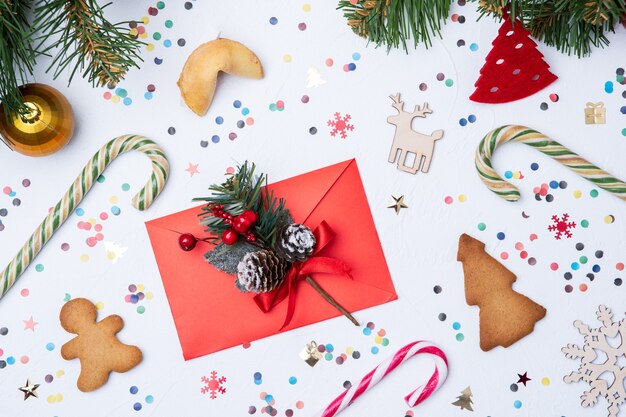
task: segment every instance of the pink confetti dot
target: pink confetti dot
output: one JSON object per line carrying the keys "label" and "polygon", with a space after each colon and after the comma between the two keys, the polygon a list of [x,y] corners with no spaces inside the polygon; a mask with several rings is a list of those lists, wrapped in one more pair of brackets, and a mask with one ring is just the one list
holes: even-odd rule
{"label": "pink confetti dot", "polygon": [[103,228],[101,224],[97,224],[94,226],[94,230],[97,232],[101,232]]}
{"label": "pink confetti dot", "polygon": [[7,186],[6,185],[3,189],[3,192],[8,195],[12,192],[12,191],[11,187]]}
{"label": "pink confetti dot", "polygon": [[283,109],[284,107],[285,106],[283,101],[282,100],[278,100],[276,103],[276,107],[279,109]]}
{"label": "pink confetti dot", "polygon": [[0,348],[0,357],[2,357],[4,353],[3,349]]}
{"label": "pink confetti dot", "polygon": [[542,188],[539,194],[542,196],[546,196],[548,194],[548,190],[543,188]]}
{"label": "pink confetti dot", "polygon": [[86,230],[91,230],[92,226],[91,223],[87,222],[83,222],[83,229]]}
{"label": "pink confetti dot", "polygon": [[111,93],[107,91],[108,92],[104,92],[103,97],[106,101],[107,100],[111,99],[112,95]]}
{"label": "pink confetti dot", "polygon": [[90,237],[86,239],[86,242],[89,247],[94,247],[97,243],[97,241],[95,237]]}
{"label": "pink confetti dot", "polygon": [[515,245],[515,249],[519,250],[517,251],[524,249],[524,247],[523,243],[519,242],[518,241]]}
{"label": "pink confetti dot", "polygon": [[132,295],[128,294],[124,297],[125,302],[127,303],[131,303],[131,296]]}
{"label": "pink confetti dot", "polygon": [[102,241],[104,237],[102,233],[97,233],[95,237],[97,241]]}
{"label": "pink confetti dot", "polygon": [[296,404],[296,408],[300,409],[304,408],[304,403],[301,401],[297,401]]}
{"label": "pink confetti dot", "polygon": [[99,216],[101,220],[107,220],[108,218],[108,214],[105,212],[101,212]]}
{"label": "pink confetti dot", "polygon": [[333,66],[334,62],[332,58],[327,58],[325,61],[326,66],[331,67]]}
{"label": "pink confetti dot", "polygon": [[343,69],[344,72],[349,72],[350,70],[348,64],[344,64]]}
{"label": "pink confetti dot", "polygon": [[298,24],[298,28],[301,32],[302,31],[306,30],[307,26],[306,23],[302,22]]}
{"label": "pink confetti dot", "polygon": [[446,196],[444,199],[445,204],[452,204],[453,200],[454,199],[450,196]]}
{"label": "pink confetti dot", "polygon": [[616,264],[616,268],[618,271],[622,271],[624,268],[624,264],[621,262],[620,262]]}
{"label": "pink confetti dot", "polygon": [[145,33],[145,27],[143,26],[138,26],[137,29],[138,34],[142,34]]}
{"label": "pink confetti dot", "polygon": [[550,264],[550,267],[552,271],[557,271],[559,267],[558,263],[554,262]]}
{"label": "pink confetti dot", "polygon": [[500,255],[501,259],[505,260],[508,259],[509,255],[507,252],[502,252]]}
{"label": "pink confetti dot", "polygon": [[252,117],[248,117],[246,120],[246,124],[250,126],[252,126],[254,123],[254,119]]}
{"label": "pink confetti dot", "polygon": [[233,174],[234,172],[234,168],[232,167],[227,167],[226,172],[228,174]]}
{"label": "pink confetti dot", "polygon": [[29,357],[26,355],[24,355],[20,357],[20,362],[23,364],[27,364],[29,361]]}
{"label": "pink confetti dot", "polygon": [[29,294],[29,290],[26,288],[25,288],[21,290],[20,293],[23,297],[27,297]]}
{"label": "pink confetti dot", "polygon": [[64,251],[65,251],[69,250],[70,246],[68,243],[64,243],[61,245],[61,249]]}
{"label": "pink confetti dot", "polygon": [[529,238],[531,242],[537,239],[538,237],[537,235],[533,233],[533,234],[530,235]]}
{"label": "pink confetti dot", "polygon": [[528,253],[525,251],[521,251],[520,254],[521,259],[526,259],[528,257]]}

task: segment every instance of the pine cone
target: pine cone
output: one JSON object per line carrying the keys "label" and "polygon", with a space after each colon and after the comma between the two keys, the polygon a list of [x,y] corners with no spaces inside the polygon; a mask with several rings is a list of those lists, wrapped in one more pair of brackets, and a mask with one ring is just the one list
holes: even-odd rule
{"label": "pine cone", "polygon": [[247,253],[237,266],[237,279],[235,283],[238,289],[243,292],[251,292],[260,293],[272,291],[281,283],[290,265],[286,260],[280,258],[273,252],[269,250],[260,250],[255,252]]}
{"label": "pine cone", "polygon": [[300,224],[291,224],[284,228],[277,242],[277,252],[279,256],[291,262],[300,261],[304,261],[313,254],[316,244],[316,239],[311,229],[304,225]]}

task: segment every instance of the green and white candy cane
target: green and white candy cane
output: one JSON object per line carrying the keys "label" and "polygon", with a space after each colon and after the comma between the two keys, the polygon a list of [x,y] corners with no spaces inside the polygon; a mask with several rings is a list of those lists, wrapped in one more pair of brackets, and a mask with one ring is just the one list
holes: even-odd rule
{"label": "green and white candy cane", "polygon": [[537,131],[524,126],[514,125],[506,125],[489,132],[481,141],[476,152],[475,163],[478,174],[485,185],[496,194],[509,201],[517,201],[520,197],[519,190],[513,185],[501,178],[492,166],[491,159],[496,148],[508,142],[520,142],[532,147],[554,159],[574,172],[599,187],[615,195],[621,199],[626,201],[626,184],[622,181],[588,161],[559,143]]}
{"label": "green and white candy cane", "polygon": [[111,140],[107,143],[91,158],[62,198],[38,227],[17,254],[10,262],[0,275],[0,299],[9,290],[55,232],[65,221],[78,205],[97,179],[111,162],[121,154],[132,151],[138,151],[143,153],[151,160],[152,174],[149,181],[132,199],[132,206],[139,210],[146,210],[163,189],[169,174],[169,164],[164,152],[155,142],[142,136],[134,135],[124,135]]}

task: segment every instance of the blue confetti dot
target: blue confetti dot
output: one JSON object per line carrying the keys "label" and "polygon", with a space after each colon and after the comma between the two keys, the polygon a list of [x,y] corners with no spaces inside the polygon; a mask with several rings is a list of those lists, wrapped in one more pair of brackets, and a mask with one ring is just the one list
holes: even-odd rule
{"label": "blue confetti dot", "polygon": [[614,91],[614,87],[612,82],[611,81],[607,81],[605,84],[604,88],[606,93],[612,93]]}
{"label": "blue confetti dot", "polygon": [[379,348],[377,346],[373,346],[371,349],[371,353],[374,354],[374,355],[379,353]]}
{"label": "blue confetti dot", "polygon": [[254,381],[255,385],[260,385],[262,384],[262,380],[260,379],[256,380],[256,378]]}
{"label": "blue confetti dot", "polygon": [[553,180],[549,183],[550,188],[555,189],[557,189],[559,187],[559,183],[557,181]]}
{"label": "blue confetti dot", "polygon": [[331,344],[326,344],[326,351],[329,352],[333,352],[334,350],[334,346]]}
{"label": "blue confetti dot", "polygon": [[500,240],[504,240],[505,238],[505,234],[502,232],[498,232],[497,235],[497,239]]}
{"label": "blue confetti dot", "polygon": [[118,215],[121,213],[121,209],[117,206],[112,206],[111,208],[111,212],[112,214],[117,216]]}
{"label": "blue confetti dot", "polygon": [[151,92],[148,92],[144,93],[144,98],[147,100],[151,100],[153,97],[153,93]]}
{"label": "blue confetti dot", "polygon": [[477,119],[475,115],[471,114],[468,116],[468,120],[470,123],[474,123]]}
{"label": "blue confetti dot", "polygon": [[516,409],[520,409],[522,406],[522,402],[520,400],[516,400],[513,405]]}
{"label": "blue confetti dot", "polygon": [[15,358],[13,356],[9,356],[6,360],[7,364],[12,365],[15,363]]}
{"label": "blue confetti dot", "polygon": [[53,351],[55,347],[54,343],[51,343],[51,342],[46,345],[46,349],[49,351]]}
{"label": "blue confetti dot", "polygon": [[241,106],[241,102],[239,100],[235,100],[233,103],[233,106],[236,108],[240,108]]}
{"label": "blue confetti dot", "polygon": [[211,140],[212,140],[213,143],[218,143],[220,141],[220,137],[217,135],[213,135]]}
{"label": "blue confetti dot", "polygon": [[146,403],[150,404],[153,403],[154,399],[152,395],[147,395],[145,399]]}
{"label": "blue confetti dot", "polygon": [[478,50],[479,48],[478,44],[474,43],[472,43],[469,48],[470,50],[474,52]]}
{"label": "blue confetti dot", "polygon": [[513,177],[513,173],[510,171],[506,171],[504,175],[505,175],[505,178],[509,179]]}
{"label": "blue confetti dot", "polygon": [[221,125],[224,121],[223,117],[219,116],[215,119],[216,124]]}
{"label": "blue confetti dot", "polygon": [[297,378],[295,376],[291,376],[289,379],[289,383],[292,385],[295,385],[297,382]]}
{"label": "blue confetti dot", "polygon": [[136,304],[139,300],[139,299],[138,295],[134,294],[133,293],[130,297],[130,301],[132,304]]}
{"label": "blue confetti dot", "polygon": [[366,326],[363,330],[363,334],[366,336],[372,335],[371,334],[371,329],[367,327]]}
{"label": "blue confetti dot", "polygon": [[84,214],[84,210],[81,208],[77,208],[75,211],[75,212],[77,215],[78,216],[83,216]]}
{"label": "blue confetti dot", "polygon": [[255,372],[253,376],[254,378],[254,380],[260,380],[262,378],[262,374],[259,372]]}
{"label": "blue confetti dot", "polygon": [[273,395],[269,394],[268,393],[265,397],[265,401],[269,403],[272,403],[270,402],[274,401],[274,399]]}
{"label": "blue confetti dot", "polygon": [[12,197],[16,196],[16,192],[15,191],[11,191],[9,194],[10,197]]}
{"label": "blue confetti dot", "polygon": [[273,25],[276,25],[278,21],[279,20],[275,17],[271,17],[269,20],[269,23]]}
{"label": "blue confetti dot", "polygon": [[124,97],[123,104],[127,106],[128,106],[132,104],[132,99],[128,97],[126,97],[125,99]]}
{"label": "blue confetti dot", "polygon": [[355,59],[353,60],[358,61],[361,57],[360,53],[356,52],[355,51],[352,55],[352,59]]}
{"label": "blue confetti dot", "polygon": [[157,66],[158,65],[162,64],[163,60],[163,59],[156,57],[154,58],[154,62]]}
{"label": "blue confetti dot", "polygon": [[539,166],[537,163],[532,163],[530,167],[531,169],[531,170],[535,171],[538,170]]}
{"label": "blue confetti dot", "polygon": [[354,63],[349,63],[348,66],[349,71],[354,71],[356,68],[356,64]]}
{"label": "blue confetti dot", "polygon": [[577,262],[572,262],[571,267],[574,270],[578,270],[580,268],[580,264]]}
{"label": "blue confetti dot", "polygon": [[171,47],[172,43],[171,40],[167,39],[165,41],[164,39],[163,45],[167,48]]}
{"label": "blue confetti dot", "polygon": [[594,266],[593,264],[592,271],[596,273],[600,272],[601,268],[600,265],[595,264]]}
{"label": "blue confetti dot", "polygon": [[134,402],[133,408],[135,411],[139,411],[143,408],[142,407],[141,403],[137,402],[135,404]]}
{"label": "blue confetti dot", "polygon": [[250,112],[248,108],[244,107],[241,111],[242,115],[244,115],[244,116],[249,114]]}
{"label": "blue confetti dot", "polygon": [[626,114],[626,106],[622,106],[620,109],[620,111],[622,114]]}
{"label": "blue confetti dot", "polygon": [[466,126],[467,124],[467,120],[465,118],[461,118],[459,121],[459,124],[462,126]]}
{"label": "blue confetti dot", "polygon": [[461,327],[460,323],[456,322],[454,322],[452,326],[454,330],[459,330]]}
{"label": "blue confetti dot", "polygon": [[132,395],[137,394],[138,390],[139,391],[137,386],[131,386],[129,390]]}

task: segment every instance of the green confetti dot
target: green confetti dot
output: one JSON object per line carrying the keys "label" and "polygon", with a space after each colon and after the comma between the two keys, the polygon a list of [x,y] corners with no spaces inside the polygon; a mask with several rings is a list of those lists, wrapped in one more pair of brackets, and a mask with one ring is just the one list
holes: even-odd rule
{"label": "green confetti dot", "polygon": [[445,80],[445,84],[448,88],[449,87],[453,86],[454,83],[452,79],[447,79]]}
{"label": "green confetti dot", "polygon": [[170,20],[166,20],[165,23],[164,22],[166,28],[172,28],[173,26],[173,22]]}
{"label": "green confetti dot", "polygon": [[128,191],[130,189],[130,185],[127,183],[123,183],[121,187],[123,191]]}
{"label": "green confetti dot", "polygon": [[71,300],[71,295],[69,293],[65,293],[64,300],[64,302],[67,302]]}
{"label": "green confetti dot", "polygon": [[588,258],[585,256],[581,256],[579,259],[580,263],[582,264],[586,264],[588,262]]}
{"label": "green confetti dot", "polygon": [[382,343],[381,341],[382,346],[388,346],[389,344],[389,339],[387,338],[383,338]]}
{"label": "green confetti dot", "polygon": [[590,192],[590,196],[593,198],[596,198],[597,197],[599,193],[597,189],[592,189]]}
{"label": "green confetti dot", "polygon": [[101,175],[97,177],[96,181],[100,183],[103,183],[105,180],[106,179],[104,175]]}
{"label": "green confetti dot", "polygon": [[479,223],[477,227],[479,231],[483,231],[486,230],[486,226],[485,223],[481,223],[483,222]]}
{"label": "green confetti dot", "polygon": [[623,128],[621,132],[623,136],[626,136],[626,128]]}
{"label": "green confetti dot", "polygon": [[332,353],[326,353],[325,356],[324,356],[327,361],[331,361],[333,358],[333,357]]}
{"label": "green confetti dot", "polygon": [[456,333],[456,340],[460,342],[464,340],[464,335],[462,333],[458,333],[457,335]]}
{"label": "green confetti dot", "polygon": [[581,223],[580,223],[583,228],[587,228],[589,225],[589,221],[587,220],[582,220]]}
{"label": "green confetti dot", "polygon": [[143,314],[145,311],[145,307],[143,306],[139,306],[137,307],[137,311],[139,314]]}
{"label": "green confetti dot", "polygon": [[162,1],[158,1],[160,2],[157,2],[157,8],[160,9],[164,9],[165,5],[166,4]]}
{"label": "green confetti dot", "polygon": [[623,83],[625,78],[624,75],[617,75],[616,77],[616,81],[620,83]]}
{"label": "green confetti dot", "polygon": [[38,272],[42,272],[44,269],[44,265],[42,264],[38,264],[35,266],[35,270]]}
{"label": "green confetti dot", "polygon": [[153,39],[158,41],[159,40],[161,39],[162,35],[158,32],[154,32],[153,35]]}

